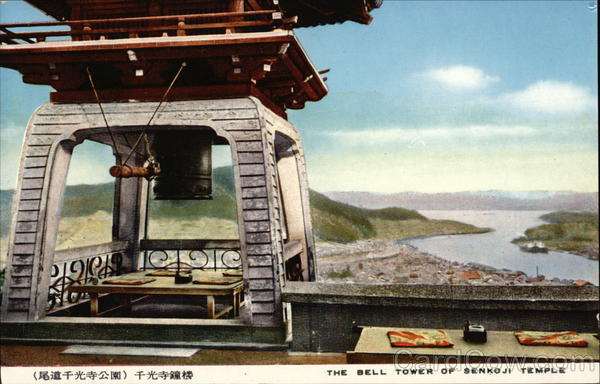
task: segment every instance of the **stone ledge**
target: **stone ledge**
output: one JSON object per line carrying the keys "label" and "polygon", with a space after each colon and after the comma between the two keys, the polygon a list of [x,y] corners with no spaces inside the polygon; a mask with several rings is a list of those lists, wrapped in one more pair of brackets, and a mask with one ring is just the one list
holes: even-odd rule
{"label": "stone ledge", "polygon": [[266,326],[262,327],[227,323],[218,320],[211,324],[205,321],[180,319],[136,319],[144,321],[119,321],[115,318],[94,319],[88,318],[81,318],[76,321],[66,318],[49,321],[45,320],[34,322],[3,322],[0,331],[0,342],[5,343],[33,343],[60,344],[65,342],[83,344],[113,344],[121,342],[132,345],[181,346],[209,346],[214,347],[220,345],[227,346],[252,345],[267,348],[285,346],[286,331],[285,327]]}
{"label": "stone ledge", "polygon": [[594,286],[574,287],[558,286],[554,287],[542,286],[468,286],[416,285],[382,285],[287,282],[282,293],[282,301],[293,303],[395,306],[406,307],[484,309],[525,310],[558,310],[599,311],[599,288]]}

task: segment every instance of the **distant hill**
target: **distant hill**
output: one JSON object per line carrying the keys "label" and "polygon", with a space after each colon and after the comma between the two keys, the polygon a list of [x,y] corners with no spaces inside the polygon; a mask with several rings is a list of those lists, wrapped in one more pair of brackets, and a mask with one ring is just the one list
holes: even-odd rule
{"label": "distant hill", "polygon": [[[236,214],[235,196],[232,167],[221,167],[214,170],[213,177],[213,200],[207,202],[181,201],[152,201],[151,210],[154,217],[185,217],[204,216],[228,219],[234,219]],[[90,185],[70,185],[65,188],[65,200],[62,213],[62,217],[77,217],[91,215],[98,211],[112,213],[113,203],[114,183],[105,183]],[[13,190],[0,190],[0,236],[6,236],[10,225],[11,209]]]}
{"label": "distant hill", "polygon": [[310,194],[311,212],[315,234],[318,238],[343,242],[348,242],[366,238],[371,238],[376,237],[377,231],[372,219],[380,219],[392,221],[417,220],[427,220],[426,218],[414,211],[398,208],[389,208],[373,210],[361,208],[331,200],[326,196],[311,189]]}
{"label": "distant hill", "polygon": [[334,200],[359,207],[373,209],[389,207],[401,207],[414,210],[537,210],[560,211],[598,211],[598,193],[581,193],[559,192],[533,191],[482,191],[476,192],[438,193],[432,194],[412,192],[406,192],[390,194],[384,194],[365,192],[328,192],[324,194]]}
{"label": "distant hill", "polygon": [[[401,208],[365,209],[334,201],[311,189],[310,194],[311,210],[315,235],[322,240],[345,242],[377,237],[377,225],[385,222],[416,221],[429,222],[426,218],[414,211]],[[192,219],[198,217],[211,217],[230,220],[235,220],[236,216],[235,188],[234,186],[233,171],[232,167],[221,167],[213,171],[213,201],[151,201],[150,211],[153,218],[169,218]],[[62,217],[81,217],[93,215],[100,211],[112,214],[112,199],[115,183],[67,186],[65,193],[65,200]],[[6,237],[10,224],[10,212],[13,190],[2,190],[0,194],[1,235]]]}

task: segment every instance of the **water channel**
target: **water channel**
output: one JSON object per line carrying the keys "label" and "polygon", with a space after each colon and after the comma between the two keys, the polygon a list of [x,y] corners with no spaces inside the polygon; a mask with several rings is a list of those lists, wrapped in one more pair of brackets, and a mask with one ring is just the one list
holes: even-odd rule
{"label": "water channel", "polygon": [[546,223],[538,217],[548,212],[542,211],[466,211],[424,210],[419,212],[430,219],[449,219],[471,224],[476,226],[493,228],[494,231],[483,234],[440,236],[408,240],[407,243],[416,247],[421,251],[451,260],[464,263],[473,262],[499,268],[504,268],[516,271],[522,271],[531,276],[544,275],[548,279],[556,278],[565,279],[584,279],[598,286],[599,280],[598,261],[590,260],[585,257],[562,252],[534,253],[523,252],[511,240],[522,235],[526,229]]}

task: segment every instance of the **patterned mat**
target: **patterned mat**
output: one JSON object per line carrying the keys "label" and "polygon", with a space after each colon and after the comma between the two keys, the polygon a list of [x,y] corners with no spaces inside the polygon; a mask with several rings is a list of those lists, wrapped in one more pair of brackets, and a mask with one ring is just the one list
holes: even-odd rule
{"label": "patterned mat", "polygon": [[242,271],[229,271],[227,272],[222,272],[223,276],[230,277],[242,277],[243,275]]}
{"label": "patterned mat", "polygon": [[443,330],[402,330],[398,331],[390,331],[386,333],[390,341],[391,347],[452,347],[453,343],[448,336]]}
{"label": "patterned mat", "polygon": [[576,332],[569,331],[561,332],[548,332],[526,331],[515,331],[514,334],[518,341],[521,345],[544,346],[580,347],[585,347],[589,344]]}
{"label": "patterned mat", "polygon": [[206,276],[208,277],[201,277],[193,281],[194,284],[209,285],[228,285],[239,282],[243,279],[239,278],[233,277],[212,277]]}
{"label": "patterned mat", "polygon": [[124,285],[141,285],[155,281],[156,279],[148,277],[120,277],[122,278],[117,278],[106,280],[103,281],[103,284]]}

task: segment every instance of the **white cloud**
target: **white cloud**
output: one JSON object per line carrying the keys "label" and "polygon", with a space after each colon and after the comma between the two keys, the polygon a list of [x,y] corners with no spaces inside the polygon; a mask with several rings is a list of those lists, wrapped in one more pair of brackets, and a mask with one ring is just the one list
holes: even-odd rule
{"label": "white cloud", "polygon": [[572,83],[552,81],[541,81],[532,85],[521,91],[507,94],[503,97],[505,102],[515,107],[537,112],[554,113],[573,113],[582,112],[597,105],[597,97],[591,94],[588,89],[576,85]]}
{"label": "white cloud", "polygon": [[461,127],[439,126],[420,128],[402,128],[402,127],[382,129],[374,129],[354,131],[334,131],[324,132],[323,134],[330,137],[336,141],[340,141],[344,144],[353,146],[378,145],[389,144],[393,145],[402,144],[407,144],[411,145],[435,142],[446,142],[452,140],[489,140],[497,138],[524,137],[522,138],[533,136],[539,133],[539,130],[533,127],[524,125],[473,125]]}
{"label": "white cloud", "polygon": [[422,75],[429,80],[436,83],[441,86],[448,89],[460,91],[472,91],[484,88],[491,83],[501,80],[498,77],[485,74],[483,71],[477,68],[468,66],[458,66],[444,67],[430,70],[423,73]]}

